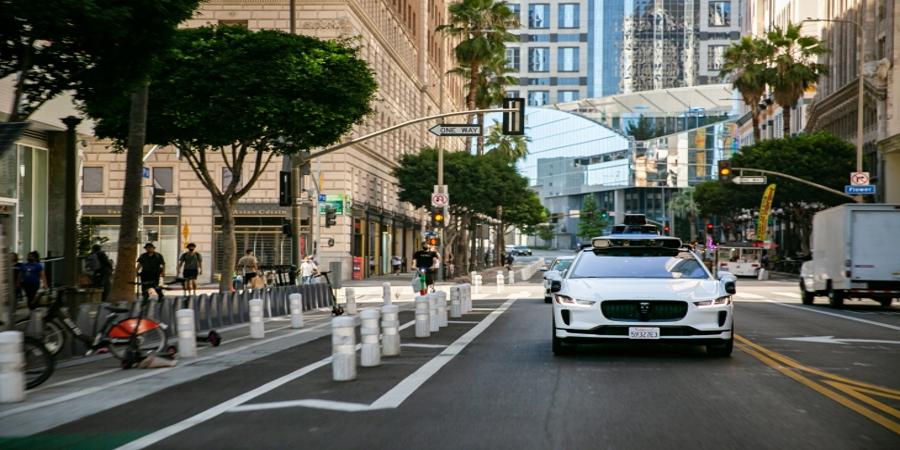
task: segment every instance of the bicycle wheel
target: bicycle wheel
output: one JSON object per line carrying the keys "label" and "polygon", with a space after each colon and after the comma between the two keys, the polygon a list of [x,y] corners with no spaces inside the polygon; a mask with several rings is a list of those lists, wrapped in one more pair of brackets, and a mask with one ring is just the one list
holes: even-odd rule
{"label": "bicycle wheel", "polygon": [[[44,321],[40,338],[43,342],[47,350],[54,356],[58,355],[61,350],[67,345],[69,337],[65,327],[57,318],[52,320]],[[25,319],[16,323],[16,330],[28,334],[28,329],[29,319]]]}
{"label": "bicycle wheel", "polygon": [[[167,342],[167,336],[162,328],[157,326],[138,333],[135,337],[136,341],[136,345],[141,357],[146,357],[154,353],[161,353],[165,350]],[[116,358],[122,360],[126,357],[130,342],[130,336],[128,337],[109,337],[109,349]],[[142,319],[142,322],[153,322],[149,319]],[[119,326],[118,324],[112,328],[114,329]],[[135,319],[125,319],[126,321]]]}
{"label": "bicycle wheel", "polygon": [[26,389],[31,389],[37,387],[49,378],[52,374],[54,370],[55,364],[54,358],[40,340],[34,337],[26,336],[24,339],[24,356]]}

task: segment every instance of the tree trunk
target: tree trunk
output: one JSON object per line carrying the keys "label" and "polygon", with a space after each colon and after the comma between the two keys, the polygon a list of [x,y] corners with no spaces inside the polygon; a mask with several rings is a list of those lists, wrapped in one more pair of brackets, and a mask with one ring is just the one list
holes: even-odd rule
{"label": "tree trunk", "polygon": [[[470,72],[469,91],[466,98],[466,104],[467,110],[474,110],[476,101],[479,75],[479,64],[472,64]],[[465,151],[470,152],[471,150],[471,136],[465,138],[466,147]],[[467,123],[472,124],[474,117],[470,114],[467,118]],[[480,156],[483,149],[479,148],[477,155]]]}
{"label": "tree trunk", "polygon": [[692,213],[690,213],[688,219],[689,217],[690,238],[692,242],[696,241],[697,237],[696,218],[696,214]]}
{"label": "tree trunk", "polygon": [[[142,203],[142,186],[143,151],[146,135],[146,122],[148,95],[148,83],[142,83],[131,95],[131,106],[129,114],[129,131],[126,158],[125,180],[124,184],[115,272],[109,298],[111,302],[134,299],[134,286],[130,283],[135,280],[137,270],[135,266],[140,238],[138,234]],[[173,260],[168,264],[175,264]]]}
{"label": "tree trunk", "polygon": [[789,138],[791,135],[791,109],[793,108],[787,106],[783,106],[783,138]]}
{"label": "tree trunk", "polygon": [[221,237],[223,253],[222,258],[223,263],[221,277],[219,284],[219,288],[220,292],[229,292],[231,288],[231,276],[236,267],[236,256],[237,252],[236,245],[235,226],[234,205],[237,200],[233,198],[228,200],[222,199],[213,199],[220,210],[222,221]]}
{"label": "tree trunk", "polygon": [[485,113],[477,113],[477,118],[478,124],[482,126],[482,131],[477,136],[476,147],[477,155],[482,156],[484,153],[484,119]]}
{"label": "tree trunk", "polygon": [[752,125],[753,129],[754,143],[757,143],[761,141],[761,134],[759,120],[759,114],[758,107],[753,107],[751,113]]}

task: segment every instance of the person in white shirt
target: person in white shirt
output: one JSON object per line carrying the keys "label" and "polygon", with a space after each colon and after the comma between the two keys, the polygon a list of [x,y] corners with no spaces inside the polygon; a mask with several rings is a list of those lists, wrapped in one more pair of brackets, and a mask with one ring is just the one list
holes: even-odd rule
{"label": "person in white shirt", "polygon": [[301,284],[312,284],[314,276],[318,273],[318,269],[316,265],[308,255],[304,260],[300,267],[301,280]]}

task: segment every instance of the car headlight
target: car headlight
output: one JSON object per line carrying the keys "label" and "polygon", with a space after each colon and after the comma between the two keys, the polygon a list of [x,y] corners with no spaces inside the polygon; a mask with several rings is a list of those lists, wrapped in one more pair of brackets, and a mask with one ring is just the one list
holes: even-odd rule
{"label": "car headlight", "polygon": [[587,300],[575,299],[571,297],[557,294],[556,299],[557,303],[562,305],[577,306],[591,306],[595,304],[595,301]]}
{"label": "car headlight", "polygon": [[708,307],[722,306],[731,304],[732,300],[731,296],[724,296],[716,299],[706,300],[702,301],[694,302],[695,305],[701,308]]}

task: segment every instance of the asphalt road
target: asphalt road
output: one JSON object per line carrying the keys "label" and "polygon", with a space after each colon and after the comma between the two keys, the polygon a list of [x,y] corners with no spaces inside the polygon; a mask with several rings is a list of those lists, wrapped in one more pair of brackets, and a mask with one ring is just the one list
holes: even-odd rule
{"label": "asphalt road", "polygon": [[[739,343],[731,359],[709,359],[701,347],[642,344],[580,346],[574,354],[555,358],[550,350],[550,312],[540,297],[538,286],[509,288],[496,298],[476,301],[476,310],[428,339],[414,339],[412,327],[402,331],[403,353],[375,368],[360,368],[356,382],[332,382],[329,364],[330,338],[325,336],[156,391],[140,399],[71,421],[33,436],[0,440],[1,448],[114,448],[127,443],[154,448],[365,448],[504,448],[532,449],[661,448],[735,448],[900,449],[900,304],[886,311],[868,302],[837,311],[821,305],[801,306],[793,283],[740,281],[735,317]],[[401,324],[413,319],[408,310],[401,313]]]}

